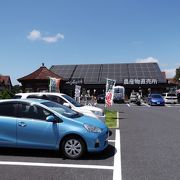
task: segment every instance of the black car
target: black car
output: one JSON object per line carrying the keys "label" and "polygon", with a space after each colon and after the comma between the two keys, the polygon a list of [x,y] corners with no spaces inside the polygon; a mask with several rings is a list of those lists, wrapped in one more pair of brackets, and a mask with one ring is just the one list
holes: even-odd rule
{"label": "black car", "polygon": [[105,103],[105,94],[101,94],[97,96],[97,103]]}

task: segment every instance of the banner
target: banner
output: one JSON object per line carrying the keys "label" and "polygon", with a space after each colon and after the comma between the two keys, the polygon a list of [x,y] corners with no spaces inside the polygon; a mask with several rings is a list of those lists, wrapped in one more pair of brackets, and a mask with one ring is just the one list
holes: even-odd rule
{"label": "banner", "polygon": [[114,93],[113,92],[113,87],[115,86],[116,80],[108,79],[107,78],[106,84],[106,88],[105,101],[105,105],[109,107],[110,106],[112,106]]}
{"label": "banner", "polygon": [[81,86],[77,85],[75,85],[75,100],[79,102],[80,102],[80,98]]}
{"label": "banner", "polygon": [[49,77],[50,78],[49,91],[50,92],[60,92],[59,88],[60,84],[60,79]]}

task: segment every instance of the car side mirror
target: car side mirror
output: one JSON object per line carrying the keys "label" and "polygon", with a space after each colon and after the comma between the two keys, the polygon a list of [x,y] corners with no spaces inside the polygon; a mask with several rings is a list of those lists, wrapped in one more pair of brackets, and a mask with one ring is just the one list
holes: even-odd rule
{"label": "car side mirror", "polygon": [[71,106],[67,103],[66,102],[62,104],[65,106],[71,108]]}
{"label": "car side mirror", "polygon": [[53,115],[49,115],[51,116],[46,117],[46,121],[56,123],[54,122],[58,122],[57,121]]}

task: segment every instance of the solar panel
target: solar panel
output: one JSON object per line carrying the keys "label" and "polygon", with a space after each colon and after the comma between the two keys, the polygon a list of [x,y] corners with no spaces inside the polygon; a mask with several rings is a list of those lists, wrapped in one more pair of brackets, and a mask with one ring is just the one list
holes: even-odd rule
{"label": "solar panel", "polygon": [[74,79],[79,78],[83,78],[85,84],[105,84],[107,78],[116,80],[116,83],[121,84],[123,84],[125,78],[126,79],[157,79],[159,83],[166,83],[166,81],[161,72],[159,67],[157,63],[135,63],[123,64],[117,63],[119,64],[91,64],[71,65],[61,65],[53,66],[49,69],[52,71],[65,79],[70,79],[70,78]]}
{"label": "solar panel", "polygon": [[100,66],[102,65],[98,64],[88,64],[86,65],[78,65],[75,70],[72,78],[82,78],[84,79],[84,83],[89,84],[99,83],[98,82],[98,81],[100,70]]}
{"label": "solar panel", "polygon": [[76,66],[74,65],[55,65],[57,66],[52,66],[50,69],[51,71],[60,76],[64,78],[65,79],[70,79],[71,76]]}

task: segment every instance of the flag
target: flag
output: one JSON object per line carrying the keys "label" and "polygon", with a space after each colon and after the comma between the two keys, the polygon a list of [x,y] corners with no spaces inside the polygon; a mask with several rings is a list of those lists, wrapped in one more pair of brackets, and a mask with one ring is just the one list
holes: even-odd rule
{"label": "flag", "polygon": [[110,106],[112,106],[114,93],[113,92],[113,87],[115,86],[116,80],[108,79],[107,78],[106,84],[106,88],[105,101],[105,105],[109,107]]}

